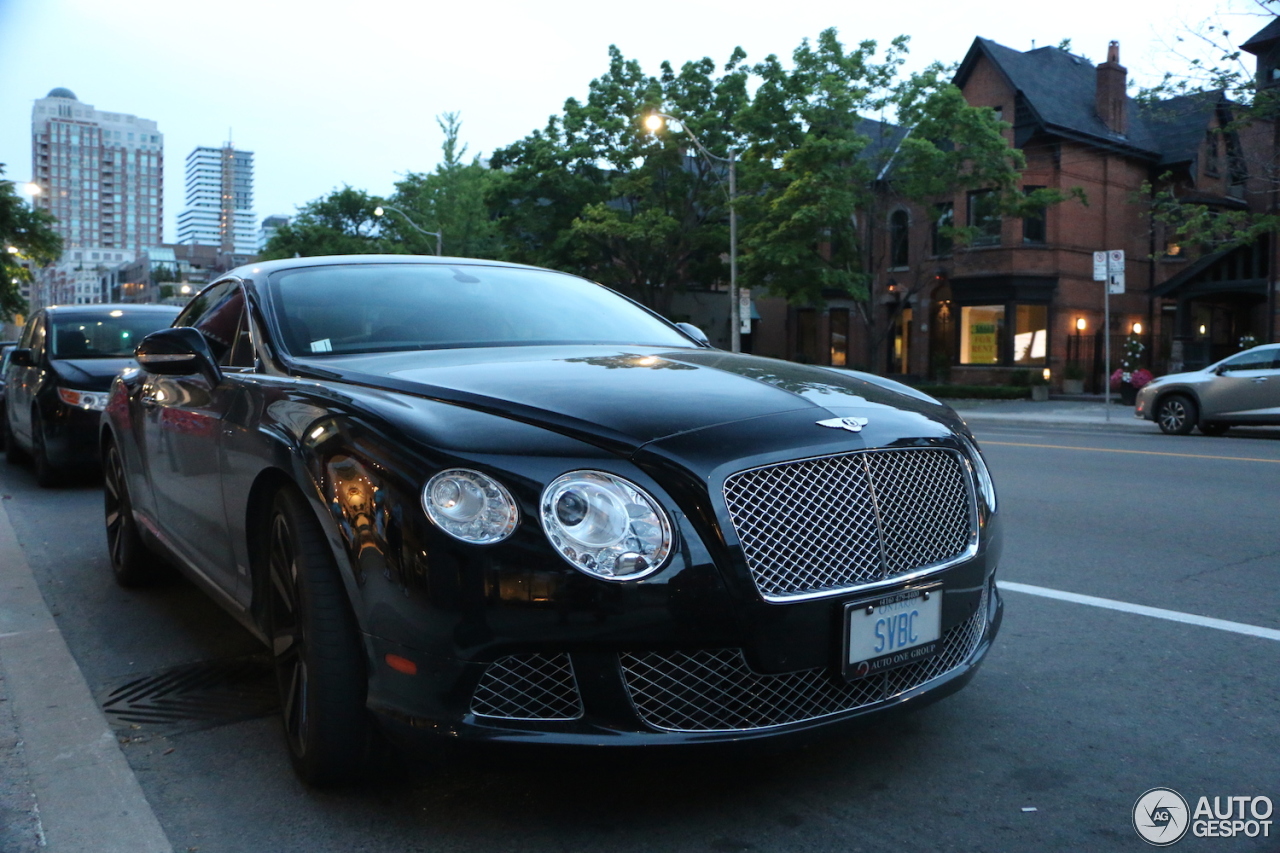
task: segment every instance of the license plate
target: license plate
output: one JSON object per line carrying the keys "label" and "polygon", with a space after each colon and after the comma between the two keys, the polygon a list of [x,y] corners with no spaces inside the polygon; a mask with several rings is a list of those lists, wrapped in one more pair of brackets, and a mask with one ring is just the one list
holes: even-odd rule
{"label": "license plate", "polygon": [[935,588],[928,590],[908,590],[864,601],[846,605],[844,674],[847,679],[856,679],[927,659],[940,652],[942,589]]}

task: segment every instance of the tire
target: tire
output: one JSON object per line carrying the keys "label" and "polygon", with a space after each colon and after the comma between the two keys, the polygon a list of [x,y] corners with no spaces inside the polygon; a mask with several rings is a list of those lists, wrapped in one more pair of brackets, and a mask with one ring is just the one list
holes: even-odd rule
{"label": "tire", "polygon": [[364,769],[371,746],[372,728],[366,708],[367,675],[357,626],[339,573],[322,530],[306,500],[295,488],[284,488],[274,498],[267,532],[266,567],[269,585],[267,621],[286,740],[295,772],[306,783],[317,786],[341,785],[355,781]]}
{"label": "tire", "polygon": [[1197,424],[1197,408],[1195,403],[1187,396],[1180,394],[1172,394],[1159,400],[1156,407],[1155,418],[1162,432],[1171,435],[1188,435]]}
{"label": "tire", "polygon": [[1217,422],[1200,423],[1198,428],[1201,433],[1207,436],[1219,436],[1225,434],[1231,425]]}
{"label": "tire", "polygon": [[104,519],[109,559],[116,582],[121,586],[128,588],[143,586],[155,582],[163,575],[163,563],[145,544],[141,537],[133,512],[121,455],[115,441],[108,441],[103,453]]}
{"label": "tire", "polygon": [[32,413],[31,423],[32,439],[32,450],[31,455],[37,484],[43,488],[52,488],[58,486],[63,478],[63,472],[51,463],[48,457],[43,419],[36,408]]}

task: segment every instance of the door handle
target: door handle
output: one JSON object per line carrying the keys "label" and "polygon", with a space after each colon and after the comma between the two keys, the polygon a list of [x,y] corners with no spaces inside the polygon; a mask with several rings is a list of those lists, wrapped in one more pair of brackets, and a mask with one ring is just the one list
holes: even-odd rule
{"label": "door handle", "polygon": [[1268,381],[1268,377],[1263,376],[1261,377],[1254,377],[1252,381],[1255,383],[1263,383]]}
{"label": "door handle", "polygon": [[154,408],[158,405],[158,401],[155,395],[151,393],[143,393],[139,395],[139,404],[145,408]]}

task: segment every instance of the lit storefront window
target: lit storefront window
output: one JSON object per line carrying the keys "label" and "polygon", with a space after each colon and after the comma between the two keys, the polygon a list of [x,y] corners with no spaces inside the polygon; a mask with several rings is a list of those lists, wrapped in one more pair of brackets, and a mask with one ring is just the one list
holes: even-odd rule
{"label": "lit storefront window", "polygon": [[1000,362],[1003,345],[1005,318],[1005,305],[988,305],[986,306],[961,306],[960,353],[959,364],[996,364]]}
{"label": "lit storefront window", "polygon": [[1015,363],[1021,366],[1028,365],[1042,365],[1046,363],[1047,347],[1047,305],[1017,305],[1016,312],[1013,359]]}

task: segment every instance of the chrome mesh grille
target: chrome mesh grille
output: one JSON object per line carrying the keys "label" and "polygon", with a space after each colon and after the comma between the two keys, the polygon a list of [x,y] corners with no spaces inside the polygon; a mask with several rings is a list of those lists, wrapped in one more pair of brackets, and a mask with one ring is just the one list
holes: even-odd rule
{"label": "chrome mesh grille", "polygon": [[761,674],[751,670],[740,649],[703,650],[694,652],[622,654],[620,660],[626,686],[640,718],[649,725],[662,730],[690,732],[741,731],[795,723],[862,708],[891,699],[957,668],[972,656],[986,629],[988,597],[985,589],[975,614],[944,633],[942,651],[932,658],[849,683],[826,667],[779,674]]}
{"label": "chrome mesh grille", "polygon": [[777,600],[800,595],[840,591],[963,556],[974,540],[974,525],[969,480],[958,453],[934,447],[898,450],[869,451],[783,463],[741,472],[726,479],[724,490],[726,504],[756,586],[764,598]]}
{"label": "chrome mesh grille", "polygon": [[471,710],[475,715],[518,720],[570,720],[580,718],[584,711],[569,656],[565,654],[535,654],[506,656],[488,665],[472,697]]}

